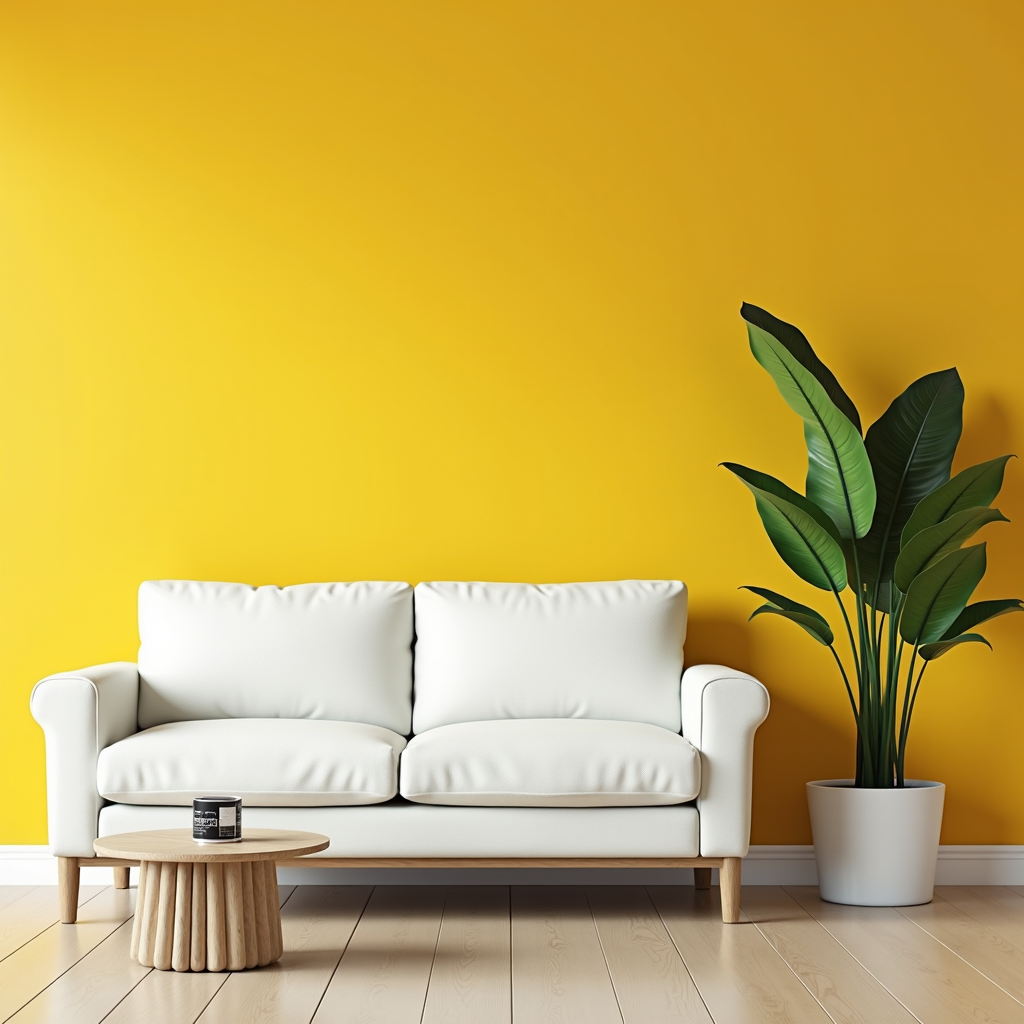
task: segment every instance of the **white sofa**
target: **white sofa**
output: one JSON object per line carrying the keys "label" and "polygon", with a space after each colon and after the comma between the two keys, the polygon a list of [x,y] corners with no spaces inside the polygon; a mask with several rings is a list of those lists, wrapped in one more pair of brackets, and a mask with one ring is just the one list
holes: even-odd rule
{"label": "white sofa", "polygon": [[[329,866],[693,866],[698,885],[710,885],[710,867],[721,868],[724,919],[738,920],[739,862],[748,850],[754,732],[769,710],[767,690],[750,675],[715,664],[683,668],[687,589],[679,581],[628,581],[558,585],[366,582],[255,588],[239,584],[158,580],[139,587],[139,662],[107,664],[45,678],[32,691],[31,712],[45,731],[50,848],[59,861],[64,919],[74,920],[79,866],[103,863],[92,852],[96,837],[147,828],[188,827],[192,797],[213,792],[242,796],[245,826],[301,828],[330,836],[330,848],[301,862]],[[127,885],[127,868],[118,865],[115,884]]]}

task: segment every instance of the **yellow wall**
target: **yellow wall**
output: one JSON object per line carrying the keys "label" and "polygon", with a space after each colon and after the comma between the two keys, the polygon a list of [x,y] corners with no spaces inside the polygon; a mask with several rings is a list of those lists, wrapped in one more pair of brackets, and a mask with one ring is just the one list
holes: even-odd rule
{"label": "yellow wall", "polygon": [[[681,576],[692,588],[690,660],[723,660],[758,673],[770,687],[774,711],[758,736],[754,842],[809,842],[802,782],[851,772],[849,710],[827,653],[784,621],[743,622],[755,599],[735,588],[753,582],[828,606],[786,571],[764,538],[748,493],[716,463],[736,459],[798,483],[804,470],[800,427],[748,350],[737,309],[745,298],[801,325],[872,421],[913,377],[956,363],[969,394],[960,465],[1024,448],[1022,321],[1022,4],[1015,2],[608,2],[181,2],[5,0],[0,9],[0,494],[3,843],[45,842],[43,740],[27,708],[32,682],[48,672],[135,655],[135,587],[146,577],[202,578],[267,583],[366,578],[539,580]],[[965,649],[936,664],[920,705],[909,771],[948,782],[945,843],[1024,843],[1023,622],[1007,616],[987,629],[996,651]],[[1024,470],[1012,462],[1000,507],[1017,523],[992,528],[985,597],[1023,595]]]}

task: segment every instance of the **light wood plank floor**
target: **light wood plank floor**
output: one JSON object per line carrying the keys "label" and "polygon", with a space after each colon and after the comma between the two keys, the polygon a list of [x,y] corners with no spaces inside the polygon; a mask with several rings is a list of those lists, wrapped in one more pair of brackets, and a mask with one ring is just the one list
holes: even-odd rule
{"label": "light wood plank floor", "polygon": [[281,887],[285,955],[277,965],[238,974],[177,974],[140,967],[127,956],[136,891],[83,886],[78,926],[61,926],[53,887],[0,887],[0,1021],[64,1024],[343,1024],[537,1024],[550,1021],[562,1024],[830,1024],[1024,1024],[1024,887],[939,887],[932,905],[908,908],[854,908],[825,903],[811,887],[748,887],[743,889],[742,924],[723,926],[717,889],[700,892],[688,887]]}

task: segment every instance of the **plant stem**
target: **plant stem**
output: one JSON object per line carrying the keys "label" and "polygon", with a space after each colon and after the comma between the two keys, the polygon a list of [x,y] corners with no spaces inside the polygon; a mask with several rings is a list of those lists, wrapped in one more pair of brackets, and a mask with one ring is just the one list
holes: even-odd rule
{"label": "plant stem", "polygon": [[829,644],[829,648],[832,653],[841,673],[849,698],[853,712],[859,735],[861,726],[860,717],[858,710],[846,671],[840,658],[833,645]]}
{"label": "plant stem", "polygon": [[865,705],[865,692],[861,662],[849,615],[838,590],[833,587],[833,592],[841,611],[846,627],[858,682],[858,693],[860,712],[857,716],[858,735],[855,785],[859,787],[865,785],[864,775],[865,765],[869,759],[866,755],[868,742],[863,721],[863,709]]}
{"label": "plant stem", "polygon": [[[852,538],[850,543],[856,588],[856,612],[861,655],[859,671],[861,696],[860,711],[862,720],[866,718],[866,729],[860,731],[864,741],[864,777],[861,784],[872,789],[880,783],[877,742],[877,719],[880,697],[877,676],[873,671],[873,656],[872,631],[867,620],[867,607],[861,576],[856,538]],[[851,513],[851,527],[854,520]]]}
{"label": "plant stem", "polygon": [[[896,762],[897,777],[900,785],[905,785],[904,773],[906,758],[906,741],[910,734],[910,720],[913,716],[913,707],[918,700],[918,692],[921,688],[921,681],[929,664],[925,662],[918,674],[918,682],[913,684],[913,694],[910,698],[910,707],[906,715],[906,727],[903,731],[903,736],[900,744],[899,755]],[[910,680],[908,676],[906,683],[908,692],[910,688]],[[914,647],[914,653],[918,652]]]}
{"label": "plant stem", "polygon": [[[913,676],[919,645],[915,643],[905,686],[896,764],[897,786],[902,787],[904,783],[904,776],[903,772],[907,739],[909,728],[911,709],[911,695]],[[927,663],[922,668],[918,680],[919,686],[921,676]]]}

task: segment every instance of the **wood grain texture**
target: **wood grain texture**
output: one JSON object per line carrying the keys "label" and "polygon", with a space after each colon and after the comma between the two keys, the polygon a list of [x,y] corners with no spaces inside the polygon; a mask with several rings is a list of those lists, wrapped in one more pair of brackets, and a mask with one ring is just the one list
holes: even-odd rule
{"label": "wood grain texture", "polygon": [[[26,1004],[102,942],[132,916],[136,897],[135,890],[117,890],[106,886],[101,892],[80,905],[78,923],[73,927],[53,924],[0,962],[0,1020],[5,1020]],[[128,949],[126,945],[125,957],[128,962]],[[56,905],[56,891],[52,899]]]}
{"label": "wood grain texture", "polygon": [[[285,900],[278,884],[276,863],[272,861],[267,861],[264,866],[266,877],[266,883],[268,907],[276,902],[279,906],[284,904]],[[278,918],[276,925],[272,924],[270,929],[271,957],[272,962],[279,959],[283,953],[283,933],[280,918]]]}
{"label": "wood grain texture", "polygon": [[516,1019],[528,1021],[557,1021],[566,1024],[622,1024],[614,993],[602,952],[595,922],[582,887],[537,886],[512,888],[512,940],[513,1012]]}
{"label": "wood grain texture", "polygon": [[217,863],[206,864],[207,891],[206,896],[207,932],[206,944],[207,952],[207,969],[211,971],[223,971],[227,964],[227,948],[225,910],[224,865]]}
{"label": "wood grain texture", "polygon": [[164,862],[160,863],[159,892],[152,966],[161,970],[170,970],[172,961],[172,955],[177,865],[173,863]]}
{"label": "wood grain texture", "polygon": [[103,1020],[103,1024],[190,1024],[197,1019],[230,975],[222,973],[180,973],[151,970],[147,975]]}
{"label": "wood grain texture", "polygon": [[60,919],[62,923],[74,923],[77,916],[80,882],[80,871],[78,865],[78,859],[73,857],[57,857],[59,903],[60,907]]}
{"label": "wood grain texture", "polygon": [[130,959],[131,924],[125,922],[11,1018],[12,1024],[97,1024],[151,971]]}
{"label": "wood grain texture", "polygon": [[726,923],[737,923],[740,918],[741,874],[742,859],[735,857],[724,858],[720,873],[720,895],[722,906],[722,920]]}
{"label": "wood grain texture", "polygon": [[285,904],[281,914],[286,950],[278,963],[256,971],[230,975],[200,1017],[201,1024],[307,1024],[311,1019],[349,941],[372,890],[368,887],[332,886],[302,886]]}
{"label": "wood grain texture", "polygon": [[935,889],[937,896],[962,911],[1020,949],[1024,949],[1024,900],[1011,887],[989,886],[965,887],[942,886]]}
{"label": "wood grain texture", "polygon": [[[138,962],[141,939],[142,925],[142,915],[140,911],[133,916],[133,923],[131,940],[130,945],[130,957]],[[146,876],[148,872],[149,863],[144,863],[140,865],[139,874],[139,892],[143,892],[146,882]],[[139,904],[141,907],[141,900]]]}
{"label": "wood grain texture", "polygon": [[0,885],[0,910],[33,891],[39,887],[33,886]]}
{"label": "wood grain texture", "polygon": [[823,902],[814,887],[785,887],[787,891],[817,920],[893,995],[914,1015],[926,1022],[976,1024],[980,1020],[990,1024],[1019,1024],[1024,1018],[1024,1007],[944,945],[894,909],[845,906]]}
{"label": "wood grain texture", "polygon": [[[0,910],[0,961],[60,919],[59,897],[57,886],[39,886],[32,889]],[[101,893],[106,888],[101,886],[81,886],[79,892],[79,907]]]}
{"label": "wood grain texture", "polygon": [[242,865],[236,861],[223,864],[225,904],[225,927],[227,960],[226,965],[228,970],[234,971],[244,969],[246,962],[244,919],[244,898],[242,882]]}
{"label": "wood grain texture", "polygon": [[418,1024],[422,1013],[443,911],[444,891],[441,887],[403,887],[375,888],[313,1020],[321,1024]]}
{"label": "wood grain texture", "polygon": [[780,887],[745,887],[742,896],[744,913],[837,1024],[916,1024],[916,1019],[848,953],[846,949]]}
{"label": "wood grain texture", "polygon": [[1024,1003],[1024,949],[1013,944],[994,931],[950,903],[937,896],[931,904],[897,908],[900,913],[954,952],[1017,1000]]}
{"label": "wood grain texture", "polygon": [[511,928],[509,890],[506,886],[468,886],[447,888],[443,916],[422,1018],[423,1024],[509,1024],[512,1019],[511,992]]}
{"label": "wood grain texture", "polygon": [[130,867],[119,865],[112,868],[113,876],[113,884],[115,888],[122,889],[127,889],[130,884]]}
{"label": "wood grain texture", "polygon": [[141,918],[138,947],[138,962],[144,966],[153,967],[156,937],[156,924],[158,915],[160,891],[160,866],[154,863],[147,866],[146,872],[138,893]]}
{"label": "wood grain texture", "polygon": [[256,912],[254,899],[253,866],[252,862],[241,863],[242,886],[243,922],[245,957],[245,967],[249,969],[254,968],[259,962],[256,929]]}
{"label": "wood grain texture", "polygon": [[721,919],[718,889],[702,891],[689,887],[649,886],[647,890],[713,1019],[720,1024],[829,1024],[829,1017],[758,930],[750,923],[724,924]]}
{"label": "wood grain texture", "polygon": [[171,965],[174,971],[182,972],[190,970],[192,902],[193,865],[180,863],[174,866],[176,870]]}
{"label": "wood grain texture", "polygon": [[257,963],[266,964],[272,962],[271,923],[276,926],[276,917],[267,903],[271,896],[268,892],[265,866],[273,862],[257,863],[251,866],[253,891],[255,938],[257,950]]}
{"label": "wood grain texture", "polygon": [[190,966],[193,971],[205,970],[207,962],[206,951],[207,932],[206,917],[207,888],[206,881],[206,865],[198,863],[192,866],[192,900],[190,930]]}
{"label": "wood grain texture", "polygon": [[190,829],[172,829],[132,832],[103,837],[94,841],[94,851],[101,857],[168,862],[210,862],[257,861],[278,859],[283,855],[294,859],[329,847],[329,838],[320,834],[291,830],[245,828],[242,841],[222,844],[201,844],[194,841]]}
{"label": "wood grain texture", "polygon": [[692,1022],[696,1024],[712,1024],[712,1019],[646,891],[639,887],[593,886],[586,890],[624,1024],[666,1024],[670,1022]]}

